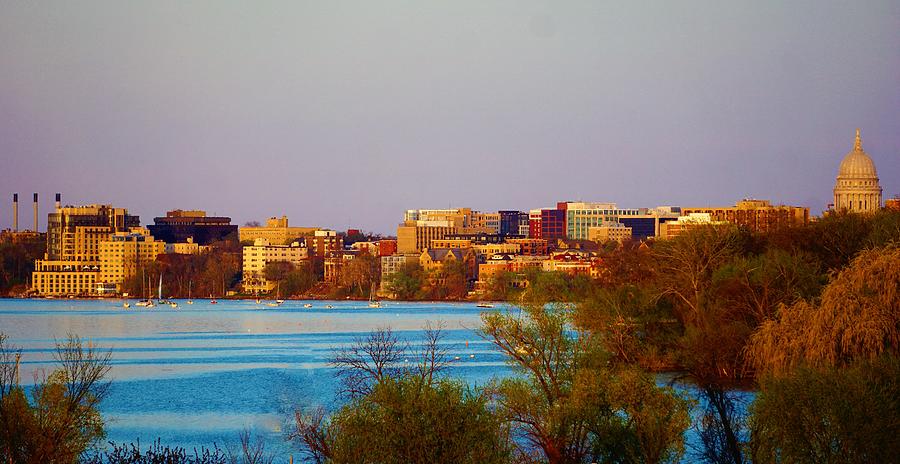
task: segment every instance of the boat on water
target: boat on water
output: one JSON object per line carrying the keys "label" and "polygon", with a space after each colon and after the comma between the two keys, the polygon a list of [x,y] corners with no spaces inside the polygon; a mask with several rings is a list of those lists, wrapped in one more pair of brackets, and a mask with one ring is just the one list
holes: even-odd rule
{"label": "boat on water", "polygon": [[[149,289],[149,276],[147,276],[148,281],[144,284],[142,277],[142,285],[145,285],[144,292],[147,295],[145,300],[138,301],[135,305],[141,307],[145,307],[150,308],[154,307],[154,304],[152,298],[150,298]],[[143,277],[143,268],[142,270],[142,275]]]}
{"label": "boat on water", "polygon": [[170,303],[169,301],[169,306],[174,309],[177,309],[178,307],[178,306],[177,302],[171,301]]}
{"label": "boat on water", "polygon": [[193,303],[192,296],[191,298],[191,293],[192,281],[189,281],[189,286],[188,299],[186,302],[187,304],[192,305]]}
{"label": "boat on water", "polygon": [[307,303],[302,306],[305,308],[312,308],[312,304],[308,303]]}
{"label": "boat on water", "polygon": [[485,302],[479,302],[476,306],[476,307],[481,308],[493,308],[495,307],[494,304]]}
{"label": "boat on water", "polygon": [[373,282],[371,287],[369,300],[368,305],[369,308],[381,308],[382,306],[381,301],[377,300],[376,296],[375,283]]}
{"label": "boat on water", "polygon": [[329,304],[324,307],[327,309],[333,309],[334,307],[335,306]]}
{"label": "boat on water", "polygon": [[170,301],[162,298],[162,288],[163,278],[162,274],[160,274],[158,288],[158,296],[157,298],[158,304],[165,305],[171,305]]}
{"label": "boat on water", "polygon": [[129,302],[125,301],[122,306],[126,309],[130,308],[130,306],[131,306]]}

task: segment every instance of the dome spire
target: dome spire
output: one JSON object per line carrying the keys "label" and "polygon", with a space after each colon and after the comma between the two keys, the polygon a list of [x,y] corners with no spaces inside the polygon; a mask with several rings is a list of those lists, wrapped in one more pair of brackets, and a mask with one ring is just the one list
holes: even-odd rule
{"label": "dome spire", "polygon": [[856,130],[856,136],[855,140],[854,151],[862,151],[861,143],[860,130],[858,127]]}

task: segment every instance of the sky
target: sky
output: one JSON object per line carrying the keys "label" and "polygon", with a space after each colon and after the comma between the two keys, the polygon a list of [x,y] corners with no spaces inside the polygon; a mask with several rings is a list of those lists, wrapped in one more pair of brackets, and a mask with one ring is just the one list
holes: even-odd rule
{"label": "sky", "polygon": [[880,1],[546,1],[212,1],[181,2],[9,1],[0,2],[0,196],[0,229],[12,225],[11,193],[20,192],[20,228],[31,225],[31,193],[41,193],[41,231],[57,191],[65,204],[111,203],[141,216],[142,225],[172,209],[203,209],[239,223],[287,214],[292,224],[393,233],[405,209],[464,207],[485,211],[547,207],[566,200],[617,202],[621,207],[729,205],[749,197],[808,207],[816,214],[830,201],[838,164],[852,147],[856,128],[862,129],[863,146],[877,166],[885,199],[900,193],[900,1]]}

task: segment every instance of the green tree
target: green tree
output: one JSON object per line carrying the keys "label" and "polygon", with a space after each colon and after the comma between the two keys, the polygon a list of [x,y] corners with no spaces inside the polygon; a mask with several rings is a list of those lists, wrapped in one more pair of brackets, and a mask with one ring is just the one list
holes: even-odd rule
{"label": "green tree", "polygon": [[438,375],[450,363],[442,339],[441,327],[426,326],[425,338],[412,365],[399,362],[410,356],[410,346],[388,329],[379,330],[336,352],[331,361],[350,401],[327,420],[322,409],[307,414],[295,413],[296,429],[293,435],[315,463],[430,463],[434,462],[495,463],[508,462],[510,444],[508,431],[491,407],[489,391],[470,389],[459,382],[446,379]]}
{"label": "green tree", "polygon": [[0,461],[15,463],[76,463],[85,451],[105,436],[103,420],[98,411],[98,406],[108,392],[109,384],[104,379],[110,368],[111,352],[101,352],[91,345],[85,347],[80,338],[72,335],[64,342],[57,343],[55,359],[59,367],[33,387],[30,401],[19,383],[17,370],[18,358],[22,352],[6,345],[6,336],[0,333],[0,362],[6,367],[0,370]]}
{"label": "green tree", "polygon": [[417,261],[412,261],[404,264],[394,273],[387,278],[387,290],[397,296],[396,298],[402,300],[413,300],[420,299],[422,295],[422,290],[426,280],[425,271]]}
{"label": "green tree", "polygon": [[598,339],[589,332],[571,329],[571,313],[567,305],[538,303],[523,306],[520,311],[483,313],[482,333],[506,355],[511,366],[521,375],[503,380],[498,387],[497,400],[500,411],[511,425],[512,431],[527,444],[518,450],[517,461],[545,461],[551,463],[580,463],[588,459],[606,462],[676,462],[683,448],[682,433],[689,426],[688,403],[670,389],[657,387],[650,377],[633,371],[620,372],[608,367],[608,357]]}
{"label": "green tree", "polygon": [[761,383],[760,391],[751,408],[750,424],[751,434],[750,448],[754,463],[878,463],[895,462],[900,454],[900,389],[900,359],[895,355],[886,355],[872,360],[863,360],[847,367],[799,368],[788,375],[766,377]]}
{"label": "green tree", "polygon": [[748,347],[750,361],[761,371],[785,372],[799,365],[824,366],[838,366],[859,359],[872,359],[886,352],[896,352],[900,346],[900,246],[890,245],[886,247],[862,251],[854,258],[849,266],[837,274],[825,288],[819,302],[803,300],[789,306],[782,306],[775,319],[764,322],[753,336]]}

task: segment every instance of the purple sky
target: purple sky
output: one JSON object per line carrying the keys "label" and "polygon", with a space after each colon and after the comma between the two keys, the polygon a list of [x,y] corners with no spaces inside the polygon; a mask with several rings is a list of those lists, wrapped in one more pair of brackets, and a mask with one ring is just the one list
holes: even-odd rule
{"label": "purple sky", "polygon": [[57,190],[66,203],[114,203],[140,215],[144,225],[170,208],[199,209],[230,216],[239,223],[287,213],[293,224],[393,233],[404,209],[467,206],[486,211],[542,207],[561,200],[616,201],[621,207],[727,205],[747,196],[809,206],[816,213],[829,202],[838,164],[853,145],[854,129],[861,126],[864,147],[876,163],[886,199],[900,191],[900,1],[744,1],[570,2],[494,1],[328,1],[242,2],[2,2],[0,14],[0,228],[11,226],[11,193],[20,192],[20,226],[31,224],[31,192],[42,195],[41,230]]}

